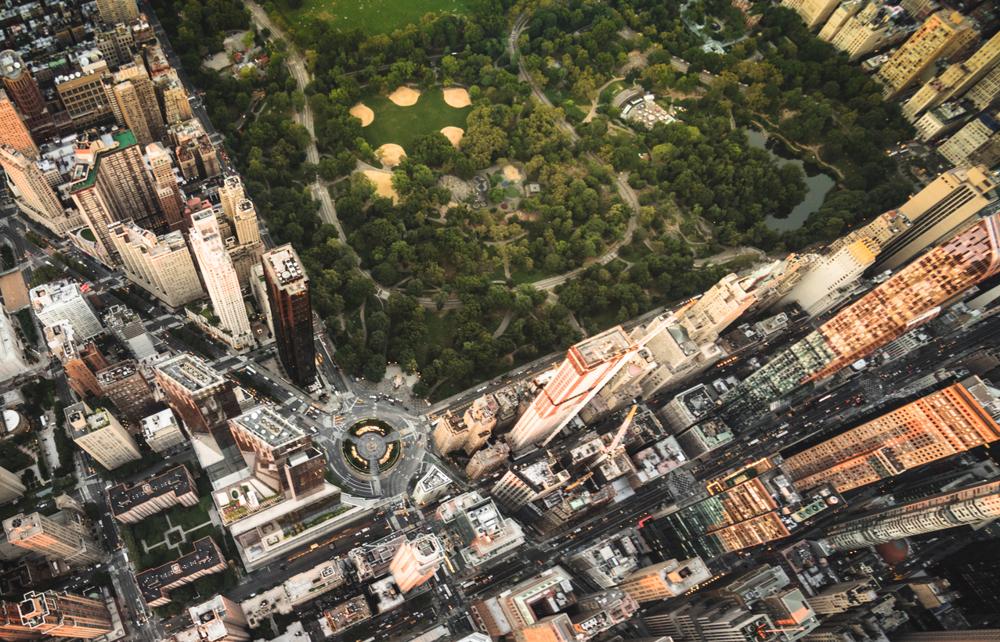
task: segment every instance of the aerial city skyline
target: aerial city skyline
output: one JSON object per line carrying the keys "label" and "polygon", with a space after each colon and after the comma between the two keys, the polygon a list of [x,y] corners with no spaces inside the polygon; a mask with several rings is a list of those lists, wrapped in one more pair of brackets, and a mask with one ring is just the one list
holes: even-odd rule
{"label": "aerial city skyline", "polygon": [[260,5],[250,0],[12,1],[0,13],[0,631],[0,639],[153,642],[455,641],[460,642],[1000,642],[1000,9],[987,0],[692,0],[682,3],[575,0],[546,3],[311,0]]}

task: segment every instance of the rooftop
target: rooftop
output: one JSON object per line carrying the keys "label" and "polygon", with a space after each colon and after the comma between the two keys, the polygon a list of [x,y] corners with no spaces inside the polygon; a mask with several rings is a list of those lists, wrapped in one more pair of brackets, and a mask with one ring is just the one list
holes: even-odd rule
{"label": "rooftop", "polygon": [[67,421],[67,430],[71,439],[76,439],[87,433],[104,429],[111,425],[113,417],[109,411],[100,407],[91,409],[83,401],[64,408]]}
{"label": "rooftop", "polygon": [[633,343],[631,339],[621,326],[616,326],[576,344],[570,348],[570,354],[576,354],[585,368],[592,368],[626,351],[632,347]]}
{"label": "rooftop", "polygon": [[129,359],[117,363],[102,370],[96,374],[98,381],[103,384],[107,383],[111,383],[125,379],[137,373],[138,369],[135,360]]}
{"label": "rooftop", "polygon": [[185,465],[179,465],[147,481],[141,482],[130,487],[123,483],[111,487],[108,491],[109,504],[114,515],[119,515],[127,512],[138,506],[158,497],[168,494],[178,496],[195,490],[194,483]]}
{"label": "rooftop", "polygon": [[71,186],[70,191],[74,192],[91,187],[95,184],[98,176],[102,155],[119,151],[128,148],[137,144],[136,136],[128,129],[115,131],[111,136],[115,145],[97,151],[94,157],[93,164],[90,166],[85,178]]}
{"label": "rooftop", "polygon": [[188,576],[203,570],[207,570],[219,565],[225,565],[225,560],[214,541],[211,537],[205,537],[195,542],[193,551],[161,566],[144,571],[136,575],[136,579],[143,597],[148,603],[163,598],[168,587]]}
{"label": "rooftop", "polygon": [[210,366],[207,362],[200,358],[187,353],[182,353],[157,365],[157,370],[171,379],[192,393],[199,392],[220,384],[225,381],[224,377]]}
{"label": "rooftop", "polygon": [[279,288],[289,293],[296,293],[305,290],[308,282],[308,278],[303,270],[298,257],[291,245],[287,244],[263,253],[262,260],[265,268],[265,272],[273,282],[278,284]]}
{"label": "rooftop", "polygon": [[29,296],[36,309],[43,309],[51,305],[77,300],[81,297],[79,286],[76,282],[68,280],[61,280],[48,283],[32,288],[29,293]]}
{"label": "rooftop", "polygon": [[304,434],[300,428],[291,424],[275,411],[266,405],[259,405],[230,421],[236,426],[274,448],[290,443],[301,438]]}

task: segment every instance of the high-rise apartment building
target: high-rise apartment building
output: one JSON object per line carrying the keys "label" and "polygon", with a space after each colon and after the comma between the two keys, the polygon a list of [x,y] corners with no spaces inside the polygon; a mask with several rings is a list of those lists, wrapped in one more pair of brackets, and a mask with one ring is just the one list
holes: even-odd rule
{"label": "high-rise apartment building", "polygon": [[839,293],[841,289],[849,286],[857,280],[875,261],[880,249],[877,243],[868,238],[864,238],[847,245],[815,262],[803,277],[787,295],[783,301],[798,304],[809,316],[816,316],[823,313],[841,300]]}
{"label": "high-rise apartment building", "polygon": [[226,250],[214,211],[208,207],[194,213],[191,217],[191,228],[189,240],[215,315],[219,318],[219,327],[231,337],[234,345],[244,346],[252,344],[253,338],[237,274],[230,257]]}
{"label": "high-rise apartment building", "polygon": [[103,408],[91,409],[84,401],[67,407],[65,411],[67,421],[66,429],[71,439],[83,450],[108,470],[112,470],[126,463],[139,459],[141,454],[136,443],[131,435],[109,411]]}
{"label": "high-rise apartment building", "polygon": [[309,280],[296,252],[289,243],[264,253],[262,259],[275,340],[279,358],[290,379],[301,386],[310,386],[316,380],[316,357]]}
{"label": "high-rise apartment building", "polygon": [[41,117],[46,110],[46,102],[34,78],[19,54],[11,49],[0,52],[0,74],[2,74],[4,88],[21,112],[28,120],[30,129],[32,120]]}
{"label": "high-rise apartment building", "polygon": [[825,535],[826,542],[833,550],[849,550],[966,525],[977,525],[997,519],[1000,515],[1000,481],[990,481],[954,491],[945,492],[891,508],[881,510],[837,524],[830,528]]}
{"label": "high-rise apartment building", "polygon": [[[93,639],[113,632],[111,615],[106,605],[100,601],[64,592],[48,591],[43,593],[28,592],[15,608],[21,629],[14,627],[10,639],[31,639],[35,638],[56,639]],[[3,620],[0,616],[0,638],[7,639]],[[27,637],[19,637],[23,632]]]}
{"label": "high-rise apartment building", "polygon": [[896,270],[944,239],[965,223],[972,220],[976,214],[996,199],[995,192],[997,186],[985,167],[951,169],[943,173],[923,189],[898,208],[898,213],[912,222],[909,228],[884,245],[871,271]]}
{"label": "high-rise apartment building", "polygon": [[1000,122],[997,115],[984,112],[969,122],[952,136],[938,148],[938,153],[956,167],[967,167],[971,165],[971,158],[975,152],[993,140],[1000,140]]}
{"label": "high-rise apartment building", "polygon": [[123,271],[130,281],[138,285],[170,307],[176,309],[205,295],[189,249],[180,230],[161,235],[145,229],[131,222],[115,222],[109,226],[108,233],[114,247],[121,260]]}
{"label": "high-rise apartment building", "polygon": [[558,490],[570,482],[570,473],[547,459],[543,458],[532,462],[511,468],[496,482],[490,492],[497,502],[509,511],[514,512],[531,502],[541,499]]}
{"label": "high-rise apartment building", "polygon": [[510,446],[504,442],[497,442],[497,443],[479,450],[473,454],[468,463],[465,470],[470,479],[476,480],[481,479],[493,472],[499,469],[507,463],[510,453]]}
{"label": "high-rise apartment building", "polygon": [[637,602],[642,603],[662,600],[681,595],[701,583],[710,579],[713,575],[701,558],[697,557],[681,561],[673,559],[641,568],[626,577],[620,585],[621,589]]}
{"label": "high-rise apartment building", "polygon": [[121,23],[105,23],[95,26],[94,33],[96,44],[104,59],[111,67],[115,68],[132,60],[136,49],[136,43],[131,24]]}
{"label": "high-rise apartment building", "polygon": [[1000,426],[985,408],[996,403],[989,388],[977,377],[973,376],[908,404],[788,458],[784,466],[798,488],[811,488],[823,484],[832,484],[840,493],[858,488],[940,459],[1000,440]]}
{"label": "high-rise apartment building", "polygon": [[831,15],[840,3],[840,0],[782,0],[781,5],[797,12],[806,24],[809,29],[813,29],[824,23]]}
{"label": "high-rise apartment building", "polygon": [[212,538],[207,536],[192,543],[192,551],[158,567],[151,568],[136,574],[135,579],[143,598],[150,607],[159,607],[169,603],[171,590],[191,583],[204,576],[225,571],[227,567],[226,559]]}
{"label": "high-rise apartment building", "polygon": [[217,595],[211,599],[188,609],[192,625],[173,634],[166,642],[243,642],[251,639],[248,621],[240,605],[220,595]]}
{"label": "high-rise apartment building", "polygon": [[536,443],[550,439],[565,427],[602,387],[625,364],[627,356],[635,350],[635,345],[629,336],[619,325],[599,334],[584,340],[571,347],[552,378],[545,386],[517,422],[508,437],[508,441],[514,450],[523,450]]}
{"label": "high-rise apartment building", "polygon": [[823,325],[789,348],[777,354],[765,365],[728,393],[723,399],[730,405],[730,413],[758,409],[767,405],[803,384],[830,376],[934,317],[940,308],[974,285],[1000,271],[1000,215],[994,214],[973,224],[902,269],[863,297],[840,311]]}
{"label": "high-rise apartment building", "polygon": [[881,0],[854,0],[842,4],[831,16],[819,34],[820,39],[825,40],[839,50],[847,53],[851,60],[855,60],[878,49],[888,46],[904,38],[908,34],[904,19],[908,16],[899,6],[887,4]]}
{"label": "high-rise apartment building", "polygon": [[154,80],[163,108],[164,119],[167,125],[175,125],[193,118],[189,97],[175,70],[169,69],[156,75]]}
{"label": "high-rise apartment building", "polygon": [[16,106],[4,90],[0,90],[0,146],[8,146],[19,152],[29,159],[37,159],[39,155],[38,149]]}
{"label": "high-rise apartment building", "polygon": [[124,103],[119,103],[122,108],[122,117],[127,123],[131,113],[131,119],[139,123],[150,136],[149,141],[137,134],[141,145],[146,145],[156,140],[162,140],[165,136],[165,129],[154,83],[147,72],[141,56],[136,55],[132,62],[122,65],[114,74],[115,88],[124,83],[131,85],[134,95],[134,108],[127,113],[124,109]]}
{"label": "high-rise apartment building", "polygon": [[73,329],[75,339],[83,342],[103,333],[103,327],[87,300],[83,297],[79,284],[74,281],[62,280],[49,283],[32,288],[29,293],[33,311],[43,326],[50,327],[67,320]]}
{"label": "high-rise apartment building", "polygon": [[78,216],[74,216],[65,211],[57,195],[35,163],[20,152],[8,146],[0,146],[0,162],[6,175],[8,185],[13,187],[15,203],[24,214],[34,221],[50,230],[58,236],[64,236],[68,230],[80,225],[82,219]]}
{"label": "high-rise apartment building", "polygon": [[136,0],[98,0],[97,5],[101,20],[108,24],[125,23],[129,23],[139,18],[139,11]]}
{"label": "high-rise apartment building", "polygon": [[76,156],[78,164],[72,171],[75,179],[70,187],[71,196],[99,240],[108,257],[116,259],[108,229],[113,222],[133,220],[139,227],[160,232],[166,225],[158,207],[158,202],[135,135],[129,130],[120,130],[112,134],[93,139],[83,138],[77,143]]}
{"label": "high-rise apartment building", "polygon": [[929,17],[905,43],[881,66],[875,76],[883,83],[886,97],[893,98],[918,80],[921,75],[937,61],[945,59],[969,45],[979,34],[970,20],[957,11],[939,11]]}
{"label": "high-rise apartment building", "polygon": [[182,353],[155,365],[154,377],[170,408],[179,416],[190,433],[228,433],[227,420],[240,415],[240,409],[232,380],[223,376],[201,358],[187,353]]}
{"label": "high-rise apartment building", "polygon": [[102,394],[111,400],[122,416],[127,418],[134,422],[138,422],[150,411],[154,401],[152,389],[140,370],[138,363],[135,359],[126,359],[118,362],[95,374],[102,390]]}
{"label": "high-rise apartment building", "polygon": [[969,102],[977,109],[985,109],[1000,96],[1000,65],[997,65],[971,88],[966,94],[965,99]]}
{"label": "high-rise apartment building", "polygon": [[444,549],[439,539],[433,533],[421,534],[411,541],[407,538],[397,550],[390,564],[390,570],[397,585],[402,592],[406,593],[423,584],[432,578],[444,560]]}
{"label": "high-rise apartment building", "polygon": [[170,409],[167,408],[143,418],[140,423],[140,430],[146,442],[154,452],[163,453],[187,441],[187,437],[184,433],[177,418]]}
{"label": "high-rise apartment building", "polygon": [[71,511],[63,510],[51,516],[44,516],[37,512],[28,514],[20,513],[3,521],[3,527],[9,544],[41,555],[49,559],[62,561],[74,568],[87,566],[96,563],[101,557],[100,545],[89,535],[89,529],[83,521],[81,516]]}
{"label": "high-rise apartment building", "polygon": [[110,364],[93,342],[80,342],[76,341],[72,325],[68,320],[64,320],[44,329],[46,342],[50,352],[60,360],[71,388],[81,397],[102,395],[103,391],[97,380],[96,373],[108,367]]}
{"label": "high-rise apartment building", "polygon": [[67,114],[71,118],[73,126],[78,129],[99,125],[109,120],[113,114],[112,107],[103,81],[108,71],[106,62],[99,60],[85,66],[78,71],[74,71],[55,77],[55,90]]}
{"label": "high-rise apartment building", "polygon": [[131,82],[123,81],[109,87],[109,97],[112,110],[120,124],[130,130],[136,138],[139,145],[147,145],[153,142],[153,134],[147,122],[135,87]]}
{"label": "high-rise apartment building", "polygon": [[196,485],[185,465],[179,465],[150,479],[131,485],[122,482],[108,489],[108,505],[114,517],[121,522],[132,524],[137,523],[148,517],[177,505],[193,506],[198,503],[198,494]]}
{"label": "high-rise apartment building", "polygon": [[314,447],[310,436],[286,420],[269,406],[259,405],[228,421],[234,439],[255,477],[277,491],[284,492],[288,497],[295,498],[320,490],[324,483],[326,467],[326,456]]}
{"label": "high-rise apartment building", "polygon": [[0,504],[3,504],[22,496],[26,488],[17,475],[0,465]]}
{"label": "high-rise apartment building", "polygon": [[153,178],[153,182],[159,204],[167,223],[171,230],[179,230],[184,226],[183,215],[184,202],[174,170],[170,154],[160,143],[155,142],[146,146],[147,157]]}
{"label": "high-rise apartment building", "polygon": [[952,64],[933,79],[924,84],[903,106],[902,111],[904,116],[912,122],[916,121],[924,111],[931,109],[949,101],[960,99],[1000,63],[1000,33],[996,33],[966,60]]}
{"label": "high-rise apartment building", "polygon": [[819,593],[809,598],[809,604],[816,613],[823,615],[831,615],[848,611],[861,605],[874,602],[877,598],[878,584],[870,578],[842,582],[826,587]]}

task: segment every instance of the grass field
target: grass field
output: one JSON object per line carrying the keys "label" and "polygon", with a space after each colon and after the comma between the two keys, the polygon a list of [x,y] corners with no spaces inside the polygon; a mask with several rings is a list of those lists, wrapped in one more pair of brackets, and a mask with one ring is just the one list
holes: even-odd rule
{"label": "grass field", "polygon": [[428,133],[438,131],[447,126],[465,128],[466,119],[471,107],[457,109],[449,106],[444,102],[441,87],[435,87],[424,90],[416,104],[409,107],[399,107],[383,96],[370,96],[361,101],[374,111],[374,121],[363,129],[364,137],[375,148],[387,143],[396,143],[406,149],[419,137]]}
{"label": "grass field", "polygon": [[477,0],[304,0],[300,9],[293,10],[285,8],[280,10],[292,25],[298,28],[306,26],[310,21],[320,20],[327,22],[337,28],[348,29],[358,27],[370,33],[387,33],[411,23],[417,23],[425,13],[467,13]]}

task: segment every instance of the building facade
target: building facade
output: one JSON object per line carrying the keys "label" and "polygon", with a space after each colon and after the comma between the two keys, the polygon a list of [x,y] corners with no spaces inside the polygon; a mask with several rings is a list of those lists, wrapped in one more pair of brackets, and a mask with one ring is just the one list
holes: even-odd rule
{"label": "building facade", "polygon": [[130,434],[109,411],[103,408],[92,409],[83,401],[66,408],[67,430],[71,439],[82,449],[108,470],[112,470],[131,461],[138,460],[141,456],[138,446]]}
{"label": "building facade", "polygon": [[[283,367],[291,380],[301,386],[310,386],[316,380],[316,357],[312,310],[308,278],[295,250],[289,243],[264,253],[262,259],[270,309],[278,355]],[[256,217],[252,227],[256,229]],[[237,221],[237,233],[241,226]]]}

